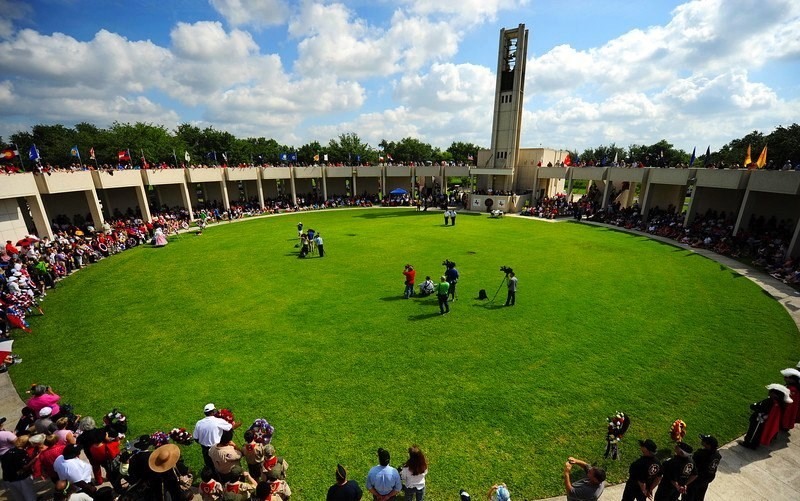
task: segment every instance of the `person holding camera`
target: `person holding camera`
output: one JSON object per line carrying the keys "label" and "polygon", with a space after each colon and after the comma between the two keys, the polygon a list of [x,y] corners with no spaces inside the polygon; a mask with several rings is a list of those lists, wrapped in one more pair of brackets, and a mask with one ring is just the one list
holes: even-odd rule
{"label": "person holding camera", "polygon": [[407,299],[414,295],[415,275],[416,273],[412,265],[406,264],[404,268],[403,274],[405,277],[405,285],[404,298]]}
{"label": "person holding camera", "polygon": [[510,271],[508,274],[508,279],[507,283],[508,293],[506,302],[505,306],[515,306],[515,301],[517,286],[517,279],[514,272]]}
{"label": "person holding camera", "polygon": [[449,285],[449,294],[450,298],[454,301],[456,300],[456,285],[459,279],[459,273],[456,267],[456,263],[445,259],[444,263],[446,267],[445,276],[447,281]]}
{"label": "person holding camera", "polygon": [[[563,474],[566,491],[567,501],[597,501],[604,491],[606,475],[605,470],[594,467],[584,461],[569,456],[564,468]],[[573,483],[570,476],[573,465],[577,465],[585,471],[586,476],[578,480]]]}

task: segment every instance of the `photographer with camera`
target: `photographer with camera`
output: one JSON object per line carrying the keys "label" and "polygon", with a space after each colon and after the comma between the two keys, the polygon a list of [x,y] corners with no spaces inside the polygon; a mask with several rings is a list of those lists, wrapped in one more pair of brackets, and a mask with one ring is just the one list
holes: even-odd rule
{"label": "photographer with camera", "polygon": [[508,281],[507,283],[508,293],[506,302],[505,306],[515,306],[515,301],[517,286],[518,281],[513,271],[509,267],[507,274]]}
{"label": "photographer with camera", "polygon": [[414,295],[415,275],[416,273],[412,265],[406,264],[404,268],[403,274],[405,277],[405,285],[404,298],[407,299]]}
{"label": "photographer with camera", "polygon": [[454,301],[456,300],[456,285],[459,279],[459,273],[456,267],[456,263],[449,260],[445,260],[442,264],[447,268],[445,272],[445,278],[449,285],[449,294],[450,298]]}
{"label": "photographer with camera", "polygon": [[[563,475],[567,496],[567,501],[583,501],[587,500],[596,501],[602,495],[605,485],[606,473],[603,469],[594,467],[586,462],[569,456],[563,471]],[[570,473],[573,465],[577,465],[585,471],[586,476],[574,482],[571,481]]]}

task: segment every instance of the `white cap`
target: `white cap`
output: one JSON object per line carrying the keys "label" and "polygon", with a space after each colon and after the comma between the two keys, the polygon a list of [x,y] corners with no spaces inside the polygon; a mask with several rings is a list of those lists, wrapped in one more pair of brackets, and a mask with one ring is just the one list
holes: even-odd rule
{"label": "white cap", "polygon": [[44,407],[40,409],[39,414],[40,417],[47,417],[51,415],[52,413],[52,408],[50,407]]}
{"label": "white cap", "polygon": [[213,403],[209,403],[205,405],[204,409],[204,413],[207,413],[215,410],[216,408],[214,404]]}

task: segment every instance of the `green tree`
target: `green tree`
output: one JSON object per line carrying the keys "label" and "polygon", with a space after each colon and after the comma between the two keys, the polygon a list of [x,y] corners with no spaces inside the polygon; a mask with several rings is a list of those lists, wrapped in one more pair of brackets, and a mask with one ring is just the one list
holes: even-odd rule
{"label": "green tree", "polygon": [[393,156],[394,160],[406,162],[420,162],[433,161],[434,153],[433,147],[429,143],[424,143],[415,138],[408,137],[400,140],[397,144],[394,149],[395,154]]}
{"label": "green tree", "polygon": [[328,144],[329,160],[333,162],[354,163],[359,156],[362,162],[372,162],[377,160],[377,154],[369,144],[363,142],[357,134],[352,132],[342,134],[336,139],[331,139]]}
{"label": "green tree", "polygon": [[[478,150],[482,148],[474,144],[462,142],[453,142],[447,150],[451,155],[453,160],[457,162],[471,163],[477,156]],[[469,160],[469,156],[473,158],[473,160]]]}

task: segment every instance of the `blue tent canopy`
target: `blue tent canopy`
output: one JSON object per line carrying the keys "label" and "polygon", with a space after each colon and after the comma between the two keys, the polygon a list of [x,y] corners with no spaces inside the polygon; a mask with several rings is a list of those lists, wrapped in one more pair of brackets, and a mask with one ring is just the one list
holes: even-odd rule
{"label": "blue tent canopy", "polygon": [[396,188],[389,193],[392,195],[403,195],[409,193],[404,189],[400,188]]}

